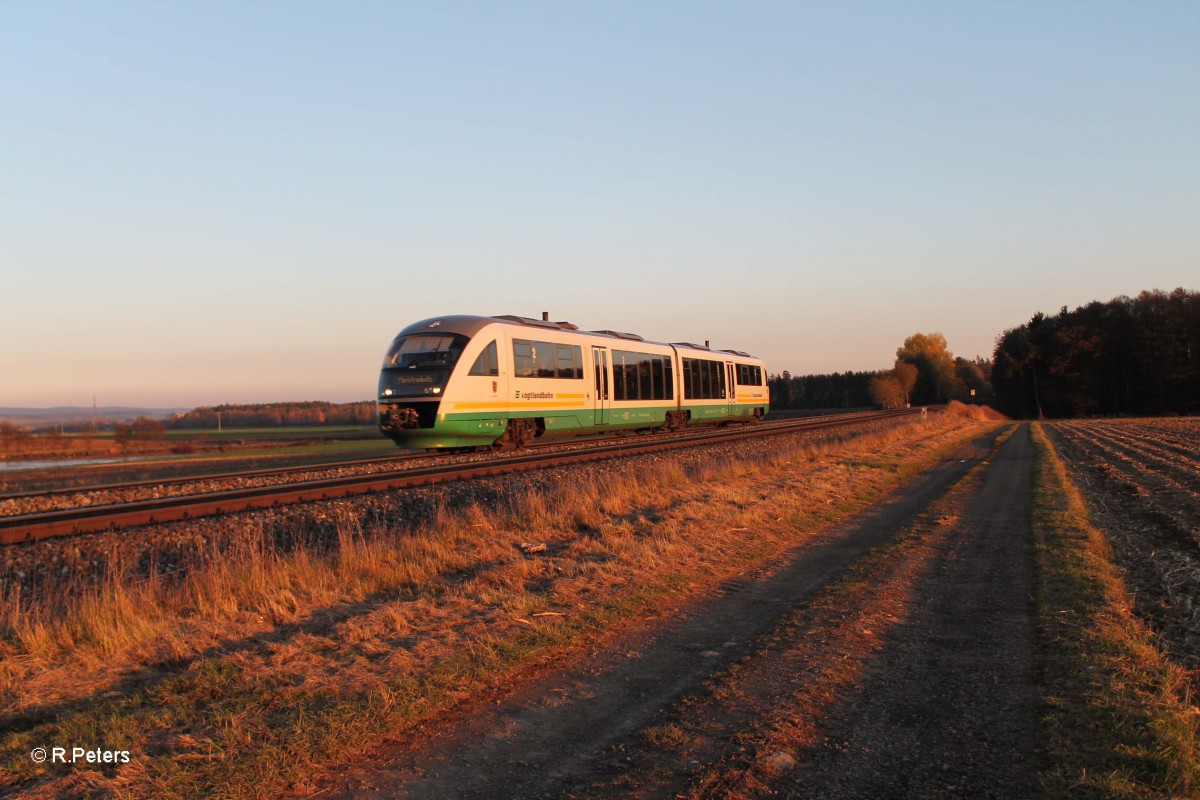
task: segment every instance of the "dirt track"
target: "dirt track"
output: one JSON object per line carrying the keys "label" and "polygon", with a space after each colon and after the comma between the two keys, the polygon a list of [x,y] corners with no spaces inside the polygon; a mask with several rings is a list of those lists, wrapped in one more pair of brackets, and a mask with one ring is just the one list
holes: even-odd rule
{"label": "dirt track", "polygon": [[1033,793],[1032,743],[1035,724],[1029,514],[1031,455],[1028,429],[1022,426],[981,472],[970,472],[991,455],[995,433],[943,462],[864,514],[800,544],[785,557],[685,608],[673,609],[561,664],[545,664],[513,693],[468,704],[420,739],[364,753],[363,763],[324,782],[319,797],[504,798],[662,797],[1022,797]]}

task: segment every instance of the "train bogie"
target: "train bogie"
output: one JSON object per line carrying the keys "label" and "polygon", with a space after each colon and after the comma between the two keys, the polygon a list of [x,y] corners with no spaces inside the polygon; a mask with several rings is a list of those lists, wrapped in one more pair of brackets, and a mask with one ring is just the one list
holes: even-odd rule
{"label": "train bogie", "polygon": [[770,404],[762,362],[737,351],[713,351],[693,345],[647,342],[636,336],[609,331],[580,332],[571,324],[512,317],[451,316],[423,321],[402,330],[388,350],[379,380],[380,429],[402,446],[428,449],[526,445],[531,442],[619,431],[677,429],[692,424],[754,420],[765,414]]}

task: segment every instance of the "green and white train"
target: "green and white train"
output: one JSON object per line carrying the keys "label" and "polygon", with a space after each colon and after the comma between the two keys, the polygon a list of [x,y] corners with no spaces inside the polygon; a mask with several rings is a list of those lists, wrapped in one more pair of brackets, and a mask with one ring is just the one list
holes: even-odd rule
{"label": "green and white train", "polygon": [[534,441],[621,431],[677,430],[691,425],[759,421],[768,411],[769,399],[764,362],[745,353],[685,343],[668,344],[645,341],[638,335],[608,331],[580,332],[574,324],[513,316],[491,317],[459,315],[424,320],[402,329],[387,352],[379,380],[378,412],[381,431],[402,447],[436,449],[524,447]]}

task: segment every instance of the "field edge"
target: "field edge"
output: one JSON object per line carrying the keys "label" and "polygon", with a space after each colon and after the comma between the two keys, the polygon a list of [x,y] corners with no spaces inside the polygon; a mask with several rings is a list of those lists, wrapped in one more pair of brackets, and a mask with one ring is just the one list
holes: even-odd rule
{"label": "field edge", "polygon": [[1044,750],[1039,775],[1046,798],[1167,798],[1200,795],[1200,747],[1197,738],[1200,715],[1190,701],[1190,675],[1158,648],[1153,630],[1133,613],[1134,604],[1103,533],[1093,525],[1082,495],[1070,479],[1062,461],[1040,424],[1033,424],[1034,490],[1032,523],[1038,571],[1037,604],[1042,692],[1040,718]]}

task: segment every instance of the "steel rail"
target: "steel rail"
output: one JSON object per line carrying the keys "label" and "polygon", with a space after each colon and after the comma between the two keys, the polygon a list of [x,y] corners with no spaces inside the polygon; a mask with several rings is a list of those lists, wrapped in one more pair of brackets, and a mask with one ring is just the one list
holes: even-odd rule
{"label": "steel rail", "polygon": [[183,475],[156,480],[144,480],[105,484],[89,484],[51,489],[8,493],[0,493],[0,500],[22,500],[31,498],[100,492],[118,491],[158,486],[174,485],[204,481],[225,481],[246,478],[252,479],[278,475],[390,463],[430,457],[430,454],[422,452],[397,454],[376,458],[329,462],[260,469]]}
{"label": "steel rail", "polygon": [[18,544],[51,538],[107,531],[128,527],[192,519],[205,516],[276,507],[496,475],[725,442],[745,438],[767,437],[844,426],[921,413],[921,408],[799,421],[793,425],[766,428],[751,427],[734,430],[723,429],[685,438],[658,440],[652,437],[589,448],[545,453],[523,453],[489,461],[430,465],[395,472],[337,477],[279,485],[254,487],[6,517],[0,519],[0,545]]}

